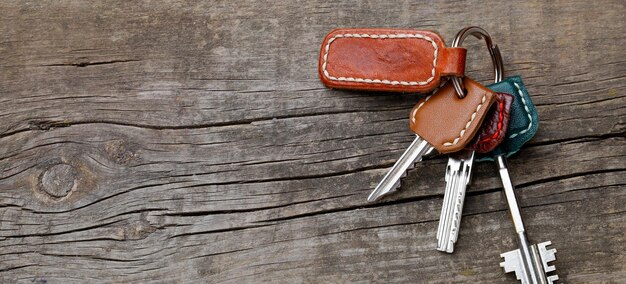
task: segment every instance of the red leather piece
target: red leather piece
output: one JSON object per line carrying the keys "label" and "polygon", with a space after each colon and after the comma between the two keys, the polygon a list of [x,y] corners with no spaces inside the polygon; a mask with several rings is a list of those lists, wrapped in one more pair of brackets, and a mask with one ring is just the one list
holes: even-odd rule
{"label": "red leather piece", "polygon": [[319,60],[319,72],[321,80],[326,86],[333,88],[383,91],[406,92],[428,92],[439,86],[442,76],[452,75],[457,76],[464,76],[466,48],[446,48],[443,39],[436,33],[427,31],[400,29],[337,29],[330,32],[325,38],[322,44]]}
{"label": "red leather piece", "polygon": [[510,116],[511,107],[515,96],[504,93],[497,93],[495,102],[487,115],[480,128],[478,133],[468,148],[475,150],[478,153],[488,153],[497,147],[505,138]]}

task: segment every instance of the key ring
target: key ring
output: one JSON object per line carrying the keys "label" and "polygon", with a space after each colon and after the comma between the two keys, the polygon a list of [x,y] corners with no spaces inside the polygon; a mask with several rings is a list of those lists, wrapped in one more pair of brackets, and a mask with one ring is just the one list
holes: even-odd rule
{"label": "key ring", "polygon": [[[502,59],[498,46],[493,44],[492,40],[489,34],[483,29],[479,27],[475,26],[471,26],[463,29],[457,34],[452,43],[450,47],[460,47],[465,38],[469,35],[472,35],[479,39],[484,38],[487,45],[488,50],[492,59],[494,70],[495,83],[502,81],[503,66]],[[462,77],[452,77],[452,81],[458,97],[462,100],[466,94],[466,90],[464,86],[462,81]]]}

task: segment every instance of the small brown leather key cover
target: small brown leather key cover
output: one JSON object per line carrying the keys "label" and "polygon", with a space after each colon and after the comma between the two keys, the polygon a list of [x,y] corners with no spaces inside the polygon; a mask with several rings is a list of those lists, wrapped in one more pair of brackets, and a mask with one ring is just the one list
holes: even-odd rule
{"label": "small brown leather key cover", "polygon": [[510,116],[511,107],[515,96],[504,93],[496,93],[496,98],[494,104],[489,111],[478,132],[470,144],[467,148],[471,149],[479,153],[488,153],[497,147],[505,138],[508,127]]}
{"label": "small brown leather key cover", "polygon": [[441,77],[446,75],[463,76],[465,67],[466,49],[446,47],[440,35],[430,31],[399,29],[337,29],[330,32],[323,41],[321,48],[319,60],[319,70],[321,81],[328,87],[333,88],[404,92],[428,92],[434,90],[440,83]]}
{"label": "small brown leather key cover", "polygon": [[452,82],[448,81],[443,87],[433,94],[420,101],[413,109],[410,116],[410,129],[434,147],[441,154],[456,152],[464,148],[475,135],[495,99],[496,94],[480,84],[465,77],[462,82],[467,90],[466,98],[460,99],[457,95]]}

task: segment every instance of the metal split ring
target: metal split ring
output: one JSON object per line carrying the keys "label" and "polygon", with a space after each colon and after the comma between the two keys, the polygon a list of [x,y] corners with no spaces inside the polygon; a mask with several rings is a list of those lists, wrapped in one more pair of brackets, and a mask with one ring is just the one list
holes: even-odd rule
{"label": "metal split ring", "polygon": [[[503,67],[502,58],[499,49],[497,45],[493,44],[492,40],[489,34],[483,29],[479,27],[475,26],[471,26],[463,29],[457,34],[452,43],[450,47],[460,47],[465,38],[469,35],[472,35],[479,39],[485,39],[486,44],[492,60],[494,68],[494,80],[496,83],[502,81]],[[462,77],[452,77],[452,79],[457,95],[461,99],[465,97],[467,91],[464,86],[462,81]]]}

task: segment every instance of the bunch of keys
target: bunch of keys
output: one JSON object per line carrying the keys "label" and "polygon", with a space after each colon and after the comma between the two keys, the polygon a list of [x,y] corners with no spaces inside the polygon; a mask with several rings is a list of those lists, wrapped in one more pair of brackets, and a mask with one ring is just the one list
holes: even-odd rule
{"label": "bunch of keys", "polygon": [[[437,236],[437,250],[452,253],[458,236],[466,188],[470,182],[472,166],[475,159],[479,161],[495,161],[503,184],[505,194],[516,232],[520,248],[500,255],[505,259],[500,265],[507,272],[514,272],[520,283],[553,283],[559,278],[556,274],[550,275],[556,268],[548,263],[554,261],[556,250],[547,248],[551,243],[530,244],[527,239],[513,184],[507,169],[506,158],[515,153],[537,132],[538,118],[536,110],[520,78],[515,76],[502,81],[503,65],[498,47],[493,44],[488,33],[479,27],[468,27],[459,32],[450,47],[446,47],[436,33],[420,31],[369,29],[341,29],[332,31],[324,41],[320,55],[320,76],[327,87],[387,91],[428,91],[434,89],[439,82],[444,82],[441,87],[419,102],[413,109],[410,116],[410,128],[417,136],[367,199],[373,201],[396,190],[407,171],[424,157],[436,151],[440,154],[450,154],[446,171],[444,200]],[[465,63],[465,50],[459,47],[468,34],[485,40],[494,65],[495,83],[487,88],[468,78],[463,78]],[[443,76],[451,76],[447,83]]]}

